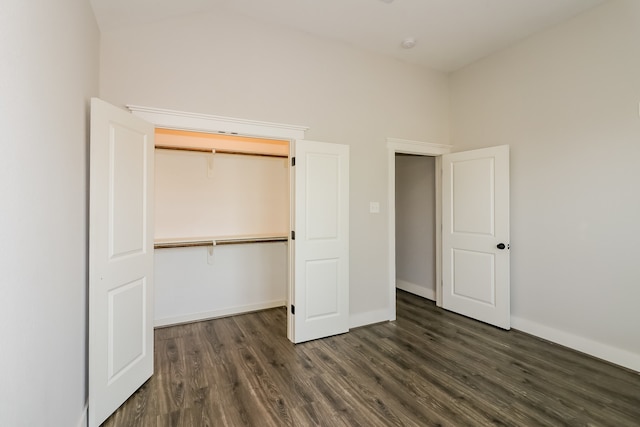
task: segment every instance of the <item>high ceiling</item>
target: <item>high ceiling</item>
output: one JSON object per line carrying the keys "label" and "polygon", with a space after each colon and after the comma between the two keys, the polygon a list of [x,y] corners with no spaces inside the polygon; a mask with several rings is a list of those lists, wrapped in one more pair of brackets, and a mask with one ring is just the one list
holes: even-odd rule
{"label": "high ceiling", "polygon": [[[254,19],[345,42],[358,47],[442,71],[452,71],[548,27],[566,20],[607,0],[91,0],[100,28],[104,31],[195,13],[227,11],[244,15]],[[416,38],[416,46],[411,49],[401,48],[401,41],[408,37]]]}

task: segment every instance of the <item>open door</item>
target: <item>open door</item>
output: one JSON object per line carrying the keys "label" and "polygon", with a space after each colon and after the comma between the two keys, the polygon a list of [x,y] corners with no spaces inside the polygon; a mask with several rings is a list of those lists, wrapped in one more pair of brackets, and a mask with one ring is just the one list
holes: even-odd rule
{"label": "open door", "polygon": [[443,214],[442,218],[443,308],[506,329],[510,329],[509,222],[509,146],[498,146],[489,148],[443,155],[442,160],[443,175],[442,180]]}
{"label": "open door", "polygon": [[349,326],[349,146],[299,140],[295,142],[295,165],[291,169],[292,183],[294,198],[292,219],[294,238],[290,241],[292,258],[291,265],[293,270],[290,296],[289,339],[297,343],[348,332]]}
{"label": "open door", "polygon": [[98,426],[112,413],[153,374],[153,186],[154,126],[120,109],[94,98],[91,102],[90,197],[89,290],[89,427]]}

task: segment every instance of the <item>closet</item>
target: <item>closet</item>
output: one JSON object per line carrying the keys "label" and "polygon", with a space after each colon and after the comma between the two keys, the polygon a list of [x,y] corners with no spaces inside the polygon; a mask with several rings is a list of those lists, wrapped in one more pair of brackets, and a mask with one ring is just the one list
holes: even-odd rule
{"label": "closet", "polygon": [[289,141],[251,138],[227,134],[214,134],[157,128],[155,135],[155,245],[154,257],[155,307],[155,327],[210,318],[287,305],[289,215]]}

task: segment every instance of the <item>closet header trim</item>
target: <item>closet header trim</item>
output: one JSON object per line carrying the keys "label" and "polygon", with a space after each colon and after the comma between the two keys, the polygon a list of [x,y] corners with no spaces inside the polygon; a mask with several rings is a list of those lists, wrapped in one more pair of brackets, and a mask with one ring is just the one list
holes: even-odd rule
{"label": "closet header trim", "polygon": [[153,124],[157,127],[180,130],[235,133],[241,135],[293,140],[298,139],[304,139],[305,133],[309,128],[304,126],[267,122],[228,117],[164,109],[132,105],[127,105],[128,109],[135,115]]}

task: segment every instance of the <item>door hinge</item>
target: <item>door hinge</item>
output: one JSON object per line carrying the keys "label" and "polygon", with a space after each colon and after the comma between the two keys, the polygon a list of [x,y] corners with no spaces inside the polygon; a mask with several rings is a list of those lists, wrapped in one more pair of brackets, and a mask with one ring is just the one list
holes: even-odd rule
{"label": "door hinge", "polygon": [[291,314],[294,315],[295,315],[295,307],[292,303],[291,308]]}
{"label": "door hinge", "polygon": [[296,163],[295,158],[296,157],[291,157],[291,166],[295,166]]}
{"label": "door hinge", "polygon": [[291,233],[291,240],[295,240],[295,231],[292,230]]}

